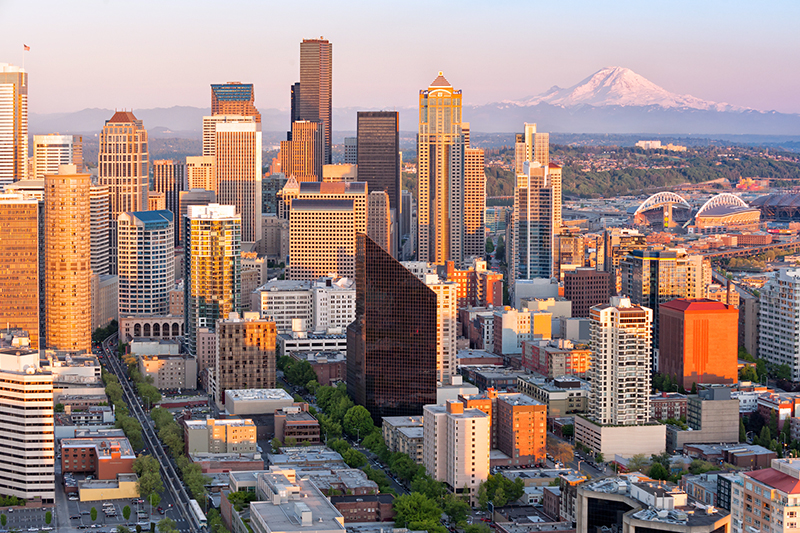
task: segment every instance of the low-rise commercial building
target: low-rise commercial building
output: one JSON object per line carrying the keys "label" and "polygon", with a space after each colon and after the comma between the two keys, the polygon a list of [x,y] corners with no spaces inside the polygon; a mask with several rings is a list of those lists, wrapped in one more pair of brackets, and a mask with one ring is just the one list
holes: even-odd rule
{"label": "low-rise commercial building", "polygon": [[113,429],[111,430],[97,430],[77,431],[75,437],[62,439],[60,444],[61,454],[61,466],[62,472],[92,474],[99,480],[116,480],[118,474],[125,474],[133,472],[133,463],[136,458],[135,452],[122,430]]}
{"label": "low-rise commercial building", "polygon": [[290,356],[299,361],[307,361],[311,366],[317,376],[317,382],[322,386],[329,386],[336,383],[345,381],[346,377],[346,352],[328,351],[312,352],[292,352]]}
{"label": "low-rise commercial building", "polygon": [[672,453],[683,448],[686,443],[716,443],[737,442],[739,437],[739,413],[738,400],[731,399],[729,387],[710,387],[688,397],[687,416],[687,422],[691,430],[682,430],[676,426],[667,426],[667,450]]}
{"label": "low-rise commercial building", "polygon": [[225,391],[225,401],[226,409],[229,414],[240,416],[259,415],[272,415],[278,410],[293,405],[294,401],[293,397],[284,389],[229,389]]}
{"label": "low-rise commercial building", "polygon": [[88,481],[81,481],[78,485],[79,500],[82,502],[105,501],[120,499],[128,499],[137,498],[140,496],[138,488],[138,476],[134,473],[119,474],[113,479],[100,479]]}
{"label": "low-rise commercial building", "polygon": [[209,419],[205,420],[188,420],[184,422],[185,428],[185,438],[187,453],[253,453],[257,451],[257,433],[255,424],[249,419]]}
{"label": "low-rise commercial building", "polygon": [[358,496],[354,495],[332,496],[329,500],[343,516],[345,523],[376,522],[389,522],[393,521],[395,514],[393,509],[394,495],[390,494],[376,494],[372,495]]}
{"label": "low-rise commercial building", "polygon": [[302,403],[284,407],[276,411],[274,416],[275,438],[283,443],[294,442],[295,445],[300,444],[320,444],[321,440],[319,421],[308,412],[308,404]]}
{"label": "low-rise commercial building", "polygon": [[517,377],[517,390],[522,393],[546,405],[548,418],[556,418],[571,414],[587,413],[588,408],[588,400],[591,386],[585,381],[574,377],[563,376],[550,380],[540,377],[528,376]]}
{"label": "low-rise commercial building", "polygon": [[662,392],[658,394],[652,395],[650,400],[651,408],[652,418],[656,420],[662,420],[673,419],[678,420],[687,416],[688,397],[685,395],[677,393]]}
{"label": "low-rise commercial building", "polygon": [[145,378],[152,377],[154,386],[160,390],[183,389],[195,389],[197,385],[197,362],[196,358],[186,353],[176,354],[143,355],[139,357],[139,371]]}
{"label": "low-rise commercial building", "polygon": [[584,378],[590,366],[591,352],[587,344],[575,343],[566,339],[558,339],[546,341],[524,341],[522,347],[522,367],[528,371],[543,375],[551,379],[558,376],[573,375]]}

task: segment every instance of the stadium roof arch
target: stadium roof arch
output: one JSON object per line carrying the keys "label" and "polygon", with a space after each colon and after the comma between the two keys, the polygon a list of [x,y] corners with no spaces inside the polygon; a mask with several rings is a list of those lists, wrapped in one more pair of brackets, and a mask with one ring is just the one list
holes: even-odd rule
{"label": "stadium roof arch", "polygon": [[695,216],[700,216],[706,212],[718,207],[739,208],[749,208],[749,205],[739,197],[730,193],[721,193],[711,198],[704,203],[697,212]]}
{"label": "stadium roof arch", "polygon": [[691,210],[691,205],[686,200],[674,192],[667,191],[663,191],[652,195],[648,198],[638,207],[634,213],[634,215],[659,207],[670,204],[678,204],[680,207]]}

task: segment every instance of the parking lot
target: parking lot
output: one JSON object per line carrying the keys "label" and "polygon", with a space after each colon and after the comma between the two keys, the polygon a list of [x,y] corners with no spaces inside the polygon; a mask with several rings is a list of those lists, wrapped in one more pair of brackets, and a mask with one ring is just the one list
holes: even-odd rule
{"label": "parking lot", "polygon": [[11,530],[28,531],[32,532],[37,531],[51,531],[55,530],[55,518],[48,527],[45,519],[47,511],[53,511],[53,508],[22,508],[16,507],[14,508],[4,508],[0,509],[0,513],[6,516],[7,524],[1,529],[7,531]]}

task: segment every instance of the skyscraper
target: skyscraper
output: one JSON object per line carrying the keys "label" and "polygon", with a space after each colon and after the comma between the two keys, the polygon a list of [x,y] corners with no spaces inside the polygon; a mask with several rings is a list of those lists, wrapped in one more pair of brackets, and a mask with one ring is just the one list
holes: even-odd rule
{"label": "skyscraper", "polygon": [[773,365],[786,365],[791,369],[793,381],[800,380],[800,269],[782,269],[765,284],[760,293],[758,344],[758,356]]}
{"label": "skyscraper", "polygon": [[216,203],[216,195],[213,190],[199,189],[191,189],[187,191],[181,191],[180,196],[180,216],[177,223],[179,235],[179,242],[181,246],[185,246],[185,219],[188,213],[189,206],[206,206],[210,204]]}
{"label": "skyscraper", "polygon": [[290,118],[291,122],[293,122],[301,120],[299,115],[300,83],[295,81],[291,88],[291,112]]}
{"label": "skyscraper", "polygon": [[28,75],[26,71],[19,67],[5,63],[0,63],[0,186],[14,181],[23,180],[28,177]]}
{"label": "skyscraper", "polygon": [[[332,113],[332,45],[328,40],[321,39],[304,39],[300,46],[300,80],[299,103],[297,107],[298,120],[321,122],[324,140],[323,164],[331,164],[331,156],[332,129],[331,125]],[[283,170],[288,175],[289,171]]]}
{"label": "skyscraper", "polygon": [[117,249],[116,240],[116,221],[121,213],[128,212],[142,211],[147,209],[147,192],[149,188],[149,166],[148,135],[141,120],[137,119],[132,112],[117,111],[105,124],[100,137],[98,169],[99,184],[108,186],[110,197],[110,216],[109,249],[111,262],[110,273],[116,274]]}
{"label": "skyscraper", "polygon": [[203,206],[188,206],[188,211],[184,221],[186,240],[185,271],[185,327],[187,343],[191,353],[195,353],[197,329],[202,328],[214,328],[218,319],[226,317],[232,312],[240,312],[241,261],[241,216],[236,214],[236,206],[212,204]]}
{"label": "skyscraper", "polygon": [[437,294],[363,233],[357,236],[356,285],[356,319],[347,328],[347,380],[348,392],[357,404],[367,407],[376,423],[384,416],[403,416],[420,415],[424,405],[436,403],[437,359]]}
{"label": "skyscraper", "polygon": [[294,176],[297,182],[322,181],[323,175],[324,147],[324,135],[323,124],[318,121],[301,120],[292,123],[291,139],[280,143],[280,158],[281,172],[287,177]]}
{"label": "skyscraper", "polygon": [[63,165],[58,175],[45,175],[44,225],[45,259],[44,271],[45,311],[45,348],[69,351],[91,351],[91,228],[90,193],[91,182],[89,174],[77,174],[73,165]]}
{"label": "skyscraper", "polygon": [[553,192],[553,209],[554,233],[559,234],[562,223],[562,196],[561,167],[550,162],[549,149],[549,133],[537,132],[537,127],[535,123],[524,123],[524,133],[516,135],[515,156],[516,174],[524,173],[524,162],[537,162],[542,166],[548,168]]}
{"label": "skyscraper", "polygon": [[175,278],[174,239],[174,218],[170,210],[122,213],[118,220],[118,235],[119,315],[153,316],[169,314],[169,293],[174,287]]}
{"label": "skyscraper", "polygon": [[476,200],[476,184],[483,176],[474,167],[480,162],[477,152],[470,155],[470,192],[465,196],[466,151],[469,147],[469,124],[462,121],[462,103],[460,90],[455,90],[440,72],[438,76],[427,89],[419,91],[419,127],[417,139],[418,167],[418,204],[417,208],[418,224],[417,260],[440,264],[452,259],[461,268],[467,258],[465,243],[466,213],[475,214],[478,209],[482,211],[485,200],[480,198],[480,206],[464,204]]}
{"label": "skyscraper", "polygon": [[198,189],[203,189],[213,191],[217,191],[215,164],[215,156],[188,156],[186,159],[187,190]]}
{"label": "skyscraper", "polygon": [[551,278],[553,274],[553,243],[554,227],[553,190],[548,168],[536,162],[525,161],[523,165],[523,173],[516,176],[516,186],[514,192],[514,210],[507,232],[510,236],[507,251],[509,267],[509,282],[512,294],[518,280],[530,280],[540,278]]}
{"label": "skyscraper", "polygon": [[287,279],[298,280],[312,280],[324,276],[332,276],[353,278],[356,274],[355,264],[356,232],[354,201],[346,199],[330,199],[321,197],[313,199],[294,199],[291,204],[289,242],[289,265]]}
{"label": "skyscraper", "polygon": [[251,123],[256,122],[252,116],[232,115],[213,115],[203,117],[203,150],[202,155],[206,157],[212,157],[216,156],[216,143],[217,141],[216,134],[218,124],[233,123]]}
{"label": "skyscraper", "polygon": [[28,332],[32,349],[39,349],[40,299],[39,244],[39,201],[33,197],[21,194],[0,194],[0,250],[4,251],[0,259],[0,324],[4,327],[23,329]]}
{"label": "skyscraper", "polygon": [[484,153],[483,149],[465,147],[464,162],[464,236],[463,264],[465,264],[476,258],[483,258],[485,254],[485,211],[486,203]]}
{"label": "skyscraper", "polygon": [[[358,137],[345,137],[344,142],[344,163],[347,164],[358,165]],[[360,117],[362,112],[359,112],[358,116]]]}
{"label": "skyscraper", "polygon": [[589,373],[591,383],[588,418],[576,417],[575,430],[575,440],[604,455],[617,453],[627,457],[639,453],[662,453],[666,446],[666,425],[650,424],[651,364],[651,338],[653,313],[651,309],[632,304],[629,298],[611,297],[610,303],[592,307],[590,311],[591,339],[592,354]]}
{"label": "skyscraper", "polygon": [[[398,247],[400,242],[399,227],[402,205],[400,200],[402,191],[401,180],[399,136],[399,113],[394,111],[381,111],[377,112],[357,112],[357,145],[354,150],[361,180],[367,182],[371,191],[385,191],[389,196],[389,208],[394,212],[392,217],[396,222],[396,234],[393,239]],[[394,257],[398,257],[398,249],[388,250]]]}
{"label": "skyscraper", "polygon": [[218,355],[215,359],[214,375],[216,383],[215,391],[217,404],[224,402],[225,391],[229,389],[267,389],[276,387],[276,340],[277,332],[275,322],[260,318],[257,312],[246,312],[241,318],[237,315],[231,315],[224,319],[217,320],[216,325],[219,346]]}
{"label": "skyscraper", "polygon": [[[177,224],[180,214],[180,191],[184,190],[186,166],[182,163],[174,160],[157,160],[153,162],[153,190],[165,194],[165,208],[173,213],[173,219]],[[178,246],[179,232],[174,232],[174,245]]]}
{"label": "skyscraper", "polygon": [[253,122],[217,123],[216,132],[216,163],[217,200],[225,205],[234,205],[241,216],[241,237],[243,242],[257,242],[261,237],[262,187],[262,138],[261,125]]}
{"label": "skyscraper", "polygon": [[254,88],[253,84],[245,84],[237,81],[224,84],[211,84],[212,95],[211,104],[211,111],[212,115],[233,115],[252,116],[257,123],[261,123],[261,116],[254,104]]}
{"label": "skyscraper", "polygon": [[74,164],[78,173],[83,172],[82,137],[78,135],[69,135],[50,134],[46,135],[33,135],[33,148],[34,174],[31,178],[42,179],[45,174],[57,174],[60,165],[69,164]]}
{"label": "skyscraper", "polygon": [[376,191],[371,191],[368,196],[367,213],[367,235],[380,246],[385,250],[395,256],[391,231],[392,227],[389,204],[390,204],[388,195],[385,191],[380,190]]}
{"label": "skyscraper", "polygon": [[109,246],[110,204],[109,189],[107,185],[91,184],[90,189],[90,201],[91,249],[91,267],[94,275],[108,275],[110,269]]}
{"label": "skyscraper", "polygon": [[619,294],[622,289],[622,273],[620,267],[621,261],[625,259],[632,250],[641,250],[647,248],[646,236],[640,233],[636,230],[624,228],[613,228],[605,230],[602,242],[603,253],[601,257],[598,253],[598,263],[600,263],[602,257],[602,269],[611,274],[611,289],[613,294]]}

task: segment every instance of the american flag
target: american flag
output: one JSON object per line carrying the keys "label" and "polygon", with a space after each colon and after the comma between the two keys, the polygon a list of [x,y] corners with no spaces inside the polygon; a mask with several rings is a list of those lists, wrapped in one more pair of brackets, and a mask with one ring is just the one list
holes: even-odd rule
{"label": "american flag", "polygon": [[27,45],[23,44],[24,51],[30,51],[30,47]]}

